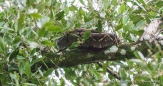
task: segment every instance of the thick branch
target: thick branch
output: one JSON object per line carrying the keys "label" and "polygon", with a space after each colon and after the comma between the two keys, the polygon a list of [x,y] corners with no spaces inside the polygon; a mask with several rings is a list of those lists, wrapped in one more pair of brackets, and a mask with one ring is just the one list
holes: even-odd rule
{"label": "thick branch", "polygon": [[[118,47],[118,51],[115,53],[106,53],[104,52],[110,48],[104,49],[87,49],[79,48],[75,48],[69,51],[63,51],[60,55],[51,51],[45,50],[42,51],[42,55],[47,57],[43,60],[46,63],[49,68],[54,67],[52,68],[63,67],[70,67],[75,66],[81,64],[91,63],[101,61],[110,61],[123,60],[128,59],[135,58],[134,53],[136,51],[138,51],[142,52],[146,57],[147,53],[147,50],[150,48],[147,46],[147,42],[141,42],[141,46],[140,43],[135,44],[133,45],[133,43],[129,44],[125,44],[121,45]],[[152,43],[148,45],[153,45],[150,47],[153,47],[153,51],[157,51],[157,48],[154,47],[156,47],[155,45],[157,44]],[[45,67],[41,61],[40,63],[36,63],[38,64],[34,66],[36,67],[36,66],[38,67],[42,66],[43,68]],[[120,50],[124,49],[126,50],[126,54],[125,55],[121,55],[120,51],[122,51]],[[131,46],[134,46],[136,47],[135,51],[132,51],[131,50]]]}

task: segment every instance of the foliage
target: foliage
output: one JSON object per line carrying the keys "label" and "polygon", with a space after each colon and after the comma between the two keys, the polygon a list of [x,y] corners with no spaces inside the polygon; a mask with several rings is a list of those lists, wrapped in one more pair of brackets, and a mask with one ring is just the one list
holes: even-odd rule
{"label": "foliage", "polygon": [[[96,63],[78,65],[74,67],[68,68],[60,68],[56,69],[52,68],[48,68],[48,65],[44,61],[45,57],[36,49],[44,46],[53,48],[55,54],[57,52],[56,39],[60,37],[65,33],[74,29],[82,27],[90,29],[96,29],[100,32],[104,29],[112,32],[115,31],[119,36],[122,40],[123,43],[127,43],[136,42],[143,32],[145,25],[150,23],[152,19],[156,18],[160,18],[163,11],[163,1],[159,0],[147,1],[149,0],[86,0],[88,1],[80,0],[72,0],[70,3],[69,0],[63,2],[59,0],[5,0],[1,0],[0,5],[1,5],[0,20],[0,84],[3,85],[29,86],[34,86],[38,85],[43,86],[48,84],[49,86],[60,85],[62,86],[68,84],[90,86],[88,85],[93,85],[92,86],[101,84],[106,85],[112,85],[116,86],[122,84],[148,86],[163,84],[163,77],[160,77],[163,75],[162,56],[162,51],[158,45],[158,48],[161,50],[152,54],[145,56],[141,52],[137,51],[134,52],[136,59],[134,59],[123,61],[113,61],[115,62],[105,61],[103,67],[99,67]],[[119,80],[107,73],[106,66],[117,72],[123,79]],[[41,70],[42,66],[34,69],[30,67],[39,62],[42,62],[47,68],[47,70]],[[91,32],[87,32],[84,36],[86,40]],[[144,57],[150,57],[154,57],[151,59],[147,59]],[[150,51],[154,50],[149,48],[149,52]]]}

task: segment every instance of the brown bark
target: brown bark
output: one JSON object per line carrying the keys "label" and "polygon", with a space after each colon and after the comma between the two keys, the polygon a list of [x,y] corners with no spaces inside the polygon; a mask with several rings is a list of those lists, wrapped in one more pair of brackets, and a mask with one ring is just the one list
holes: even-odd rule
{"label": "brown bark", "polygon": [[[148,54],[148,52],[147,52],[149,48],[152,48],[153,53],[157,51],[158,51],[158,49],[155,43],[149,43],[146,41],[142,41],[144,42],[133,44],[135,43],[127,44],[123,44],[118,46],[118,51],[115,53],[109,53],[105,54],[104,52],[110,48],[102,49],[93,49],[77,48],[72,49],[69,51],[64,51],[60,54],[55,53],[51,51],[48,50],[50,49],[46,49],[42,50],[42,55],[45,56],[46,56],[43,60],[48,67],[49,68],[54,67],[52,68],[63,67],[70,67],[75,66],[81,64],[87,64],[102,61],[113,61],[129,59],[136,58],[134,54],[134,52],[139,51],[145,56],[149,55]],[[41,66],[46,69],[44,64],[41,62],[40,62],[36,64],[38,65],[33,65],[36,67]],[[120,51],[123,49],[126,50],[126,54],[125,55],[121,55]],[[135,46],[136,49],[133,51],[131,51],[131,46]],[[150,47],[148,46],[151,45]],[[162,47],[161,44],[160,46]]]}

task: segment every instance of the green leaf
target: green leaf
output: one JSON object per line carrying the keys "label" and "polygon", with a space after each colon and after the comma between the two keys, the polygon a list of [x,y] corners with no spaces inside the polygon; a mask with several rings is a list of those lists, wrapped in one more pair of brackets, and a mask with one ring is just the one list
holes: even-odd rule
{"label": "green leaf", "polygon": [[69,12],[69,7],[65,7],[64,12],[65,15],[68,15],[70,11]]}
{"label": "green leaf", "polygon": [[30,15],[32,18],[37,19],[42,18],[42,16],[38,13],[31,13]]}
{"label": "green leaf", "polygon": [[136,56],[138,59],[142,59],[141,58],[138,53],[140,51],[134,51],[135,58]]}
{"label": "green leaf", "polygon": [[157,15],[157,13],[155,12],[147,12],[149,13],[151,17],[156,17]]}
{"label": "green leaf", "polygon": [[120,6],[119,10],[119,14],[120,12],[122,14],[125,10],[126,6],[123,2]]}
{"label": "green leaf", "polygon": [[151,23],[151,19],[150,21],[149,17],[146,16],[145,19],[148,24]]}
{"label": "green leaf", "polygon": [[138,15],[134,16],[136,15],[132,15],[131,17],[130,15],[131,22],[132,20],[134,24],[138,24],[136,23],[144,19],[144,17]]}
{"label": "green leaf", "polygon": [[125,69],[121,69],[120,72],[121,80],[123,81],[127,79],[126,69],[125,71]]}
{"label": "green leaf", "polygon": [[0,52],[6,53],[7,47],[7,46],[4,40],[0,37]]}
{"label": "green leaf", "polygon": [[57,70],[55,70],[55,74],[58,78],[59,76],[59,74]]}
{"label": "green leaf", "polygon": [[53,32],[62,32],[63,30],[64,29],[59,26],[50,26],[46,28],[48,29],[46,30]]}
{"label": "green leaf", "polygon": [[18,30],[22,29],[24,25],[25,15],[23,14],[21,14],[18,20]]}
{"label": "green leaf", "polygon": [[54,68],[49,68],[46,72],[44,76],[46,77],[51,74],[54,70]]}
{"label": "green leaf", "polygon": [[75,74],[76,75],[74,70],[66,68],[64,68],[65,73],[65,77],[66,79],[75,78]]}
{"label": "green leaf", "polygon": [[156,3],[156,6],[161,7],[163,6],[163,1],[160,1]]}
{"label": "green leaf", "polygon": [[60,86],[65,86],[65,81],[62,77],[60,80]]}
{"label": "green leaf", "polygon": [[100,75],[98,71],[97,73],[97,70],[93,69],[91,69],[91,73],[93,73],[97,79],[100,79]]}
{"label": "green leaf", "polygon": [[30,55],[33,56],[34,56],[34,55],[36,52],[36,48],[35,48],[31,51]]}
{"label": "green leaf", "polygon": [[37,84],[29,83],[23,83],[22,82],[23,86],[37,86]]}
{"label": "green leaf", "polygon": [[118,1],[116,0],[112,0],[111,4],[113,5],[117,5],[118,3]]}
{"label": "green leaf", "polygon": [[101,20],[98,20],[98,24],[95,26],[97,27],[96,29],[100,34],[102,31],[102,27]]}
{"label": "green leaf", "polygon": [[85,5],[83,0],[79,0],[81,4]]}
{"label": "green leaf", "polygon": [[46,29],[44,28],[42,28],[38,30],[38,33],[39,37],[43,37],[45,34]]}
{"label": "green leaf", "polygon": [[16,78],[15,74],[10,73],[10,77],[13,79],[17,79]]}
{"label": "green leaf", "polygon": [[146,5],[144,1],[145,0],[139,0],[139,2],[140,2],[145,6]]}
{"label": "green leaf", "polygon": [[77,42],[73,42],[69,48],[72,49],[79,46],[80,44]]}
{"label": "green leaf", "polygon": [[19,60],[26,59],[25,57],[18,55],[17,56],[18,61]]}
{"label": "green leaf", "polygon": [[41,44],[49,46],[53,44],[52,42],[48,40],[45,40],[41,42]]}
{"label": "green leaf", "polygon": [[136,25],[134,29],[137,30],[144,24],[144,21],[142,20],[140,21],[136,24]]}
{"label": "green leaf", "polygon": [[[138,86],[154,86],[154,83],[150,82],[150,80],[146,81],[142,81],[144,80],[140,81],[139,80]],[[140,84],[140,82],[141,82],[141,83]]]}
{"label": "green leaf", "polygon": [[83,37],[85,41],[86,40],[90,37],[90,30],[88,30],[84,33]]}
{"label": "green leaf", "polygon": [[29,79],[31,75],[31,69],[30,65],[28,61],[26,61],[24,67],[24,71],[25,73],[28,77]]}
{"label": "green leaf", "polygon": [[123,27],[125,32],[130,31],[132,31],[133,22],[129,21],[131,22],[128,23]]}
{"label": "green leaf", "polygon": [[45,57],[43,55],[43,57],[33,60],[30,65],[31,66],[38,62],[42,61]]}
{"label": "green leaf", "polygon": [[[0,74],[3,74],[3,69],[4,71],[2,64],[1,65],[2,61],[0,59]],[[5,64],[5,61],[4,62]]]}
{"label": "green leaf", "polygon": [[35,4],[33,3],[37,0],[27,0],[26,3],[26,4],[28,7]]}
{"label": "green leaf", "polygon": [[59,12],[56,16],[56,20],[61,20],[64,16],[64,11]]}
{"label": "green leaf", "polygon": [[22,76],[22,75],[24,72],[24,63],[20,62],[19,67],[19,72],[21,76]]}
{"label": "green leaf", "polygon": [[76,6],[72,5],[69,7],[70,11],[74,11],[72,12],[76,11],[74,10],[78,11],[78,8]]}
{"label": "green leaf", "polygon": [[13,42],[14,44],[22,42],[21,41],[21,37],[20,36],[16,36]]}
{"label": "green leaf", "polygon": [[123,26],[123,24],[121,22],[117,27],[116,25],[115,31],[116,31],[120,30]]}
{"label": "green leaf", "polygon": [[136,63],[138,65],[139,65],[140,68],[142,66],[143,68],[144,64],[143,61],[139,59],[130,59],[129,61]]}
{"label": "green leaf", "polygon": [[107,71],[107,65],[105,64],[102,65],[103,71],[104,75]]}
{"label": "green leaf", "polygon": [[19,48],[17,48],[10,54],[9,59],[9,61],[14,60],[12,59],[16,58],[16,56],[17,56],[19,52]]}
{"label": "green leaf", "polygon": [[129,20],[129,16],[127,15],[123,17],[123,24],[125,25]]}
{"label": "green leaf", "polygon": [[46,27],[53,26],[53,23],[51,22],[46,22],[43,27]]}

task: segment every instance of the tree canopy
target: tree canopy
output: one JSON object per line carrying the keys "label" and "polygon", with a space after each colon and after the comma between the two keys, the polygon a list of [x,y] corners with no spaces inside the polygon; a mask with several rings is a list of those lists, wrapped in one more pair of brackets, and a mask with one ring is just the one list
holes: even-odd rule
{"label": "tree canopy", "polygon": [[[162,26],[163,0],[90,0],[17,0],[0,0],[0,71],[0,85],[5,86],[11,85],[12,86],[59,86],[69,85],[80,86],[115,86],[119,85],[126,86],[144,86],[163,85],[163,65],[162,61],[163,53],[162,49],[163,47],[162,32],[161,34]],[[86,49],[78,47],[78,42],[71,43],[73,44],[60,52],[57,45],[57,39],[78,28],[85,28],[89,30],[84,35],[84,39],[87,39],[90,35],[90,30],[97,30],[99,34],[103,31],[107,33],[116,34],[120,41],[120,43],[104,49]],[[150,28],[157,28],[155,32]]]}

